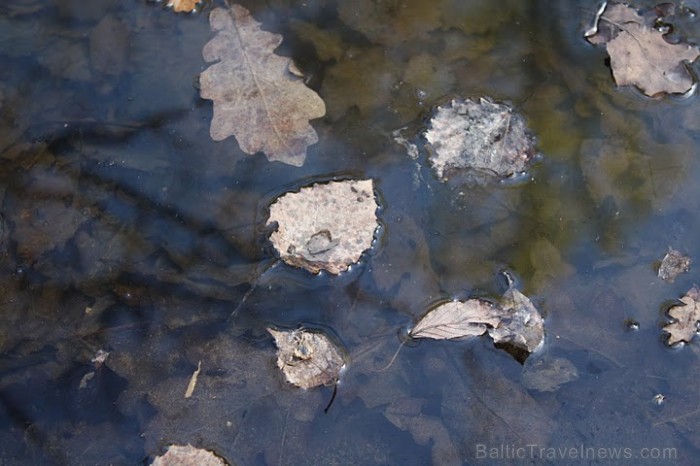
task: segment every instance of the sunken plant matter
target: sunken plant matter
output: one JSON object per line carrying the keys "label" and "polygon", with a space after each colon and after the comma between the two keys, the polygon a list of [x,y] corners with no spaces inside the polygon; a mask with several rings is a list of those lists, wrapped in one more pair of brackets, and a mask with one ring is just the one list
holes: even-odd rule
{"label": "sunken plant matter", "polygon": [[461,172],[470,172],[479,175],[493,176],[503,178],[524,172],[528,167],[528,163],[535,153],[534,139],[523,117],[506,104],[497,103],[487,98],[476,99],[453,100],[448,104],[438,107],[435,114],[431,119],[425,137],[429,144],[429,160],[440,180],[444,181]]}

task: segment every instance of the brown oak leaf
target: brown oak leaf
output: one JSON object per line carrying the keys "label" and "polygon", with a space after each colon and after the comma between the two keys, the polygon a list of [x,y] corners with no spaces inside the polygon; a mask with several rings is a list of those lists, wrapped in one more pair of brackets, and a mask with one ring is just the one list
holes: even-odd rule
{"label": "brown oak leaf", "polygon": [[280,161],[297,167],[304,163],[307,147],[317,142],[318,136],[308,121],[325,115],[325,103],[316,93],[304,85],[303,78],[292,72],[294,66],[289,58],[276,55],[272,52],[282,42],[282,36],[261,30],[261,24],[253,19],[249,11],[238,5],[233,5],[231,9],[215,8],[209,17],[211,29],[218,34],[203,47],[203,56],[206,62],[216,62],[200,74],[200,96],[214,101],[214,108],[210,131],[212,139],[219,141],[233,134],[244,152],[250,154],[263,152],[270,161]]}
{"label": "brown oak leaf", "polygon": [[637,87],[649,96],[665,93],[684,93],[693,88],[694,80],[687,68],[685,62],[693,62],[700,54],[700,48],[681,42],[672,44],[666,40],[664,32],[655,28],[656,20],[660,18],[655,13],[642,16],[637,10],[623,3],[609,2],[599,11],[594,25],[584,36],[592,44],[605,44],[610,58],[610,63],[615,81],[618,86],[633,85]]}
{"label": "brown oak leaf", "polygon": [[689,343],[698,332],[698,327],[700,320],[700,290],[697,286],[693,286],[680,301],[682,304],[669,308],[668,315],[675,320],[667,325],[662,329],[669,334],[668,344],[673,345],[682,341]]}

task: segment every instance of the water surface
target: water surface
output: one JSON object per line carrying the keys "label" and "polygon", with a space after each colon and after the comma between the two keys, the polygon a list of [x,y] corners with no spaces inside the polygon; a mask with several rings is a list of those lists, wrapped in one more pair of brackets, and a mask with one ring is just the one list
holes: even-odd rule
{"label": "water surface", "polygon": [[[657,279],[654,267],[670,246],[700,258],[699,187],[697,97],[649,99],[633,88],[615,88],[603,49],[591,47],[582,37],[598,5],[586,1],[288,2],[242,2],[266,28],[285,36],[278,53],[293,57],[327,105],[327,116],[312,123],[321,137],[300,169],[242,153],[233,138],[214,143],[209,136],[212,102],[199,99],[197,75],[206,67],[200,50],[211,37],[207,17],[215,1],[191,15],[178,15],[153,2],[23,0],[0,6],[0,199],[2,203],[0,282],[0,464],[147,464],[170,443],[191,444],[214,451],[233,464],[616,464],[691,464],[700,451],[697,342],[676,350],[664,346],[665,310],[697,281],[694,269],[670,284]],[[380,200],[382,231],[375,246],[352,271],[336,277],[275,265],[265,226],[268,204],[281,193],[331,178],[372,177]],[[392,138],[393,130],[422,128],[433,107],[454,97],[483,97],[507,102],[524,115],[537,137],[541,156],[521,182],[472,185],[438,182],[422,153],[415,161]],[[523,365],[485,339],[406,345],[390,368],[382,371],[400,344],[399,335],[439,299],[474,296],[497,298],[503,291],[496,275],[505,268],[546,317],[546,346]],[[352,359],[327,414],[332,387],[302,391],[285,383],[275,365],[275,349],[266,325],[326,327],[342,341]],[[548,392],[530,388],[522,376],[561,358],[570,362],[578,377]],[[698,21],[687,15],[677,18],[679,32],[698,42]],[[203,368],[193,398],[184,399],[186,385],[200,360]],[[104,365],[91,361],[100,349],[111,352]]]}

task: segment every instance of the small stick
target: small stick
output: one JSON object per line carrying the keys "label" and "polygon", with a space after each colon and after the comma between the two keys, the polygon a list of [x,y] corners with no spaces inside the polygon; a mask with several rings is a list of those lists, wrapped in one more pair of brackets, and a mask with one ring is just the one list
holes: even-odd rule
{"label": "small stick", "polygon": [[328,404],[324,410],[324,414],[326,414],[333,403],[336,397],[337,393],[337,388],[338,384],[337,381],[334,385],[332,396]]}

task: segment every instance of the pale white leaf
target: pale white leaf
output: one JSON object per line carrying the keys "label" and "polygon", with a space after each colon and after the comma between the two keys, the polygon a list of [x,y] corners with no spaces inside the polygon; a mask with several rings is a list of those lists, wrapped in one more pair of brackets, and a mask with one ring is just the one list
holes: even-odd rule
{"label": "pale white leaf", "polygon": [[324,270],[334,274],[338,274],[360,259],[362,253],[371,247],[375,231],[378,226],[376,215],[377,205],[374,194],[372,180],[347,180],[314,185],[302,188],[298,193],[288,193],[278,198],[270,207],[270,214],[267,225],[277,223],[277,230],[271,234],[270,240],[284,262],[296,267],[302,267],[314,273]]}
{"label": "pale white leaf", "polygon": [[306,389],[322,385],[330,385],[337,382],[341,371],[345,364],[345,359],[339,348],[325,335],[317,331],[299,330],[293,330],[287,331],[268,328],[268,332],[274,337],[278,350],[277,366],[283,371],[288,382],[301,388]]}
{"label": "pale white leaf", "polygon": [[525,122],[524,118],[507,105],[484,98],[477,100],[454,100],[449,104],[438,107],[435,114],[430,121],[430,126],[424,135],[430,145],[429,159],[439,179],[443,181],[460,172],[469,172],[473,175],[485,174],[490,176],[505,177],[524,172],[535,151],[533,137]]}
{"label": "pale white leaf", "polygon": [[413,338],[428,338],[440,340],[477,336],[484,334],[488,328],[497,326],[500,322],[502,311],[491,303],[478,299],[471,299],[464,302],[460,301],[453,301],[442,304],[429,311],[410,331],[409,335]]}
{"label": "pale white leaf", "polygon": [[151,466],[227,466],[227,463],[211,452],[206,450],[194,447],[190,445],[183,446],[177,445],[170,445],[165,455],[157,456]]}

